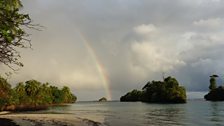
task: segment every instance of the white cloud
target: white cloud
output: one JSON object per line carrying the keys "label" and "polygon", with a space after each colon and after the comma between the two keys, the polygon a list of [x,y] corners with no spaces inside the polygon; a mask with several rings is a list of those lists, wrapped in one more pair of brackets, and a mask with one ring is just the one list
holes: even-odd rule
{"label": "white cloud", "polygon": [[143,38],[141,41],[137,41],[133,42],[131,46],[131,50],[133,54],[133,66],[137,67],[138,69],[141,68],[147,71],[158,72],[164,72],[172,70],[176,67],[180,66],[185,65],[184,61],[183,61],[178,57],[178,53],[179,53],[177,49],[178,47],[173,40],[175,40],[175,36],[170,36],[165,34],[161,32],[157,32],[157,34],[151,34],[152,32],[161,30],[162,31],[164,30],[156,28],[153,24],[149,24],[147,25],[143,24],[134,28],[134,31],[137,31],[138,34],[141,33]]}
{"label": "white cloud", "polygon": [[134,30],[136,33],[146,35],[144,34],[149,34],[157,31],[157,30],[156,26],[152,24],[147,24],[149,25],[142,24],[142,25],[135,27]]}
{"label": "white cloud", "polygon": [[[88,89],[94,89],[92,90],[98,89],[102,89],[102,86],[104,85],[98,85],[102,83],[102,81],[98,74],[85,71],[75,71],[77,72],[65,73],[61,73],[61,74],[59,78],[60,82],[63,82],[61,83],[66,84],[70,86],[74,87],[78,89],[83,89],[81,88]],[[89,86],[90,85],[92,86]]]}
{"label": "white cloud", "polygon": [[[131,49],[133,69],[135,71],[141,73],[141,76],[145,76],[150,73],[157,72],[166,72],[171,73],[187,66],[189,66],[195,69],[201,69],[201,73],[210,73],[214,71],[213,66],[215,62],[219,64],[220,60],[215,58],[214,59],[215,55],[219,55],[219,50],[213,50],[223,46],[224,46],[224,33],[221,29],[214,32],[208,32],[200,31],[192,29],[187,31],[182,32],[178,32],[174,31],[170,35],[170,31],[168,31],[162,27],[158,28],[157,26],[156,31],[163,31],[156,34],[152,34],[149,32],[137,32],[136,34],[142,33],[141,35],[141,39],[138,39],[131,42]],[[136,31],[136,28],[146,28],[142,26],[154,26],[153,24],[147,25],[143,24],[138,26],[133,29]],[[200,22],[201,26],[204,23]]]}
{"label": "white cloud", "polygon": [[196,21],[193,22],[194,25],[200,27],[211,28],[212,29],[219,28],[217,29],[223,28],[224,22],[224,20],[221,18],[211,18],[207,19],[203,19]]}
{"label": "white cloud", "polygon": [[136,65],[138,65],[145,68],[146,69],[155,72],[165,72],[173,69],[178,66],[186,64],[184,62],[179,59],[178,58],[177,56],[168,50],[167,50],[165,46],[157,44],[153,44],[148,42],[140,42],[142,43],[137,42],[132,44],[132,50],[134,54],[135,58],[133,62],[136,62]]}

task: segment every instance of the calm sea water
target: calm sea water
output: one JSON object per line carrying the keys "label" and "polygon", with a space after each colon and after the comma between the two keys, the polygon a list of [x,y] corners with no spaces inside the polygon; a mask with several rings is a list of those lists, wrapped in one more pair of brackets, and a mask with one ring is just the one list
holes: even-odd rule
{"label": "calm sea water", "polygon": [[146,126],[150,125],[155,126],[164,126],[162,125],[171,126],[187,125],[207,126],[214,125],[219,126],[224,125],[224,102],[210,102],[202,100],[190,100],[185,104],[150,104],[138,102],[79,102],[71,105],[58,107],[53,107],[44,112],[59,113],[65,113],[72,114],[76,117],[86,118],[92,120],[97,121],[109,126]]}

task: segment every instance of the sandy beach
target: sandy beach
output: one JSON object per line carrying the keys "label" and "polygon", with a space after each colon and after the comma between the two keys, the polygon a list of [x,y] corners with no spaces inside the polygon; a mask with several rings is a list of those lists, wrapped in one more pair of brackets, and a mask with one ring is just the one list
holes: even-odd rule
{"label": "sandy beach", "polygon": [[[64,114],[30,114],[12,113],[6,113],[8,114],[4,114],[0,115],[0,118],[3,118],[2,119],[2,124],[0,119],[0,122],[1,126],[18,126],[16,125],[23,126],[102,126],[102,124],[98,122],[92,121],[87,119],[77,118],[79,117],[74,117],[74,115]],[[4,121],[4,125],[2,125],[3,123]],[[7,123],[8,121],[8,125]],[[12,124],[13,123],[15,124]]]}

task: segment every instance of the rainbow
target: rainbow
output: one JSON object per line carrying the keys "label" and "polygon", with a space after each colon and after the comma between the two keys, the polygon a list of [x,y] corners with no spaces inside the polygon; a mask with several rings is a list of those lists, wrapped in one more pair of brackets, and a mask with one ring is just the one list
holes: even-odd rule
{"label": "rainbow", "polygon": [[103,65],[98,58],[94,50],[90,44],[89,43],[87,39],[81,32],[77,32],[79,35],[82,41],[87,49],[93,60],[95,64],[98,71],[100,77],[102,81],[104,89],[105,89],[106,96],[109,101],[110,99],[111,101],[112,97],[110,89],[110,83],[107,72],[106,71]]}

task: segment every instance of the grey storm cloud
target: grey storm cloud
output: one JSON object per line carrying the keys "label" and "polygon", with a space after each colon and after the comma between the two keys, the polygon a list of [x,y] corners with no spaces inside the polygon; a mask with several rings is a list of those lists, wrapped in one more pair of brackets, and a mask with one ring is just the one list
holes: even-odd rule
{"label": "grey storm cloud", "polygon": [[[224,66],[223,65],[224,29],[224,6],[223,1],[219,0],[155,0],[143,0],[139,1],[133,0],[52,0],[21,0],[24,5],[23,12],[29,13],[34,23],[40,24],[45,27],[41,31],[29,30],[27,31],[33,35],[29,38],[32,40],[33,50],[21,50],[22,60],[25,65],[17,74],[13,75],[10,81],[15,84],[17,82],[29,79],[36,79],[45,82],[47,81],[57,85],[69,85],[80,100],[84,100],[97,99],[107,94],[103,85],[102,78],[97,68],[96,63],[88,50],[79,33],[83,35],[94,52],[100,65],[103,66],[108,76],[109,85],[112,95],[112,99],[117,99],[126,92],[135,88],[140,89],[146,82],[154,79],[161,80],[163,71],[167,77],[169,75],[175,76],[188,91],[206,91],[209,83],[208,78],[211,74],[219,74],[222,78]],[[223,83],[220,77],[218,82]]]}

